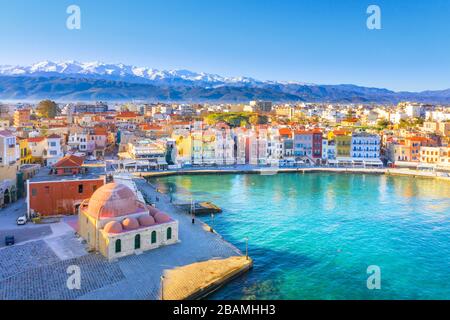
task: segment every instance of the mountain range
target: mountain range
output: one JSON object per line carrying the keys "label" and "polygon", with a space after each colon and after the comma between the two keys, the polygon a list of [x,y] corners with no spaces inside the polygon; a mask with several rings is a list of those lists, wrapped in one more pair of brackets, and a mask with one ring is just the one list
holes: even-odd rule
{"label": "mountain range", "polygon": [[152,102],[156,101],[179,102],[246,102],[252,100],[269,100],[277,102],[301,102],[366,103],[379,103],[388,104],[403,101],[450,104],[450,90],[414,92],[397,92],[385,89],[364,87],[349,84],[337,85],[320,85],[297,82],[262,81],[247,77],[224,77],[216,74],[198,73],[186,70],[163,70],[120,64],[109,64],[98,62],[81,63],[74,61],[57,62],[46,61],[27,66],[0,65],[0,100],[36,100],[48,98],[63,101],[93,101],[97,100],[112,101],[137,100]]}

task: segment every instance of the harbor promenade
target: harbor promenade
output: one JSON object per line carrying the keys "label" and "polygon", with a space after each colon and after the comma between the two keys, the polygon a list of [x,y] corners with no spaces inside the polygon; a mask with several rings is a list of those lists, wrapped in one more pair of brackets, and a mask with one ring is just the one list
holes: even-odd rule
{"label": "harbor promenade", "polygon": [[[191,270],[187,273],[170,272],[170,295],[164,298],[202,298],[231,279],[230,274],[237,275],[247,271],[252,265],[251,259],[247,260],[240,250],[225,240],[216,233],[210,232],[206,225],[197,219],[193,225],[190,217],[174,206],[166,195],[160,194],[144,179],[138,177],[135,181],[138,190],[142,192],[146,198],[157,199],[156,206],[167,213],[173,218],[179,221],[179,234],[180,242],[171,246],[165,246],[138,254],[121,258],[115,261],[109,261],[97,253],[87,252],[81,240],[76,234],[77,217],[70,217],[52,225],[50,234],[37,237],[10,247],[0,249],[0,300],[45,300],[49,299],[64,300],[78,299],[83,300],[161,300],[163,278],[170,270]],[[81,287],[77,289],[70,289],[66,286],[69,275],[67,271],[70,266],[78,266],[81,273]],[[213,266],[215,271],[215,276],[206,281],[209,272]],[[201,262],[202,268],[188,267]],[[192,283],[191,290],[186,290],[186,283]],[[234,262],[230,265],[229,258]]]}
{"label": "harbor promenade", "polygon": [[217,167],[205,167],[183,168],[174,170],[170,170],[145,172],[133,172],[133,175],[140,177],[159,177],[177,175],[213,174],[249,174],[272,175],[280,173],[326,173],[359,174],[370,174],[408,176],[416,178],[435,178],[443,180],[450,181],[450,173],[424,170],[416,170],[401,168],[369,168],[335,167],[303,167],[289,168],[267,167],[261,167],[255,166],[243,165],[241,166]]}

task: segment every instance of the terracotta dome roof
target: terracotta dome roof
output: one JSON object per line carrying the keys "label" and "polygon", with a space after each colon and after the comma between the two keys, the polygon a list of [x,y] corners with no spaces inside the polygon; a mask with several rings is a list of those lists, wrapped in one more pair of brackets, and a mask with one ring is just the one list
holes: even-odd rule
{"label": "terracotta dome roof", "polygon": [[139,224],[144,227],[150,226],[155,224],[156,223],[155,219],[151,216],[149,215],[143,215],[139,217],[138,218]]}
{"label": "terracotta dome roof", "polygon": [[159,223],[165,223],[171,221],[171,218],[167,215],[161,212],[157,213],[156,213],[154,217],[156,222]]}
{"label": "terracotta dome roof", "polygon": [[145,205],[138,201],[133,191],[128,187],[122,184],[114,183],[109,183],[96,190],[89,201],[87,211],[89,215],[97,219],[104,218],[114,218],[144,211]]}
{"label": "terracotta dome roof", "polygon": [[158,209],[152,206],[148,205],[147,208],[150,214],[153,216],[157,213],[160,212]]}
{"label": "terracotta dome roof", "polygon": [[122,225],[125,230],[131,230],[138,229],[139,227],[139,223],[137,219],[130,217],[132,218],[126,218],[122,223]]}
{"label": "terracotta dome roof", "polygon": [[104,228],[104,231],[109,234],[114,234],[121,233],[123,230],[122,226],[119,222],[115,221],[111,221],[107,223]]}

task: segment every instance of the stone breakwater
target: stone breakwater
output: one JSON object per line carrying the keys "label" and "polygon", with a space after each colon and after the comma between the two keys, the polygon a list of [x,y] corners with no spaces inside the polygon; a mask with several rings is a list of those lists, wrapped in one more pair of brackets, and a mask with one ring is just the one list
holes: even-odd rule
{"label": "stone breakwater", "polygon": [[[156,188],[142,179],[136,179],[136,184],[147,200],[156,200],[156,207],[163,210],[179,221],[180,229],[180,243],[173,246],[172,251],[180,252],[179,256],[172,255],[175,262],[164,269],[159,298],[165,300],[201,299],[215,291],[223,285],[251,269],[253,265],[251,258],[247,259],[238,249],[215,232],[210,232],[210,228],[204,223],[197,219],[193,225],[190,217],[172,203],[168,195],[159,193]],[[194,260],[200,253],[204,258]]]}

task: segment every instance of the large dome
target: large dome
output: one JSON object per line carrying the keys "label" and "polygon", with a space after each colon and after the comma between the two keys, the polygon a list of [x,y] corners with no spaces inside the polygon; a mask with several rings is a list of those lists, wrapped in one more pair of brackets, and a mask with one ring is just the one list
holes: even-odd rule
{"label": "large dome", "polygon": [[122,184],[114,183],[109,183],[96,190],[90,199],[88,205],[88,214],[93,217],[98,219],[105,218],[114,218],[145,211],[145,205],[138,201],[133,191],[128,187]]}

